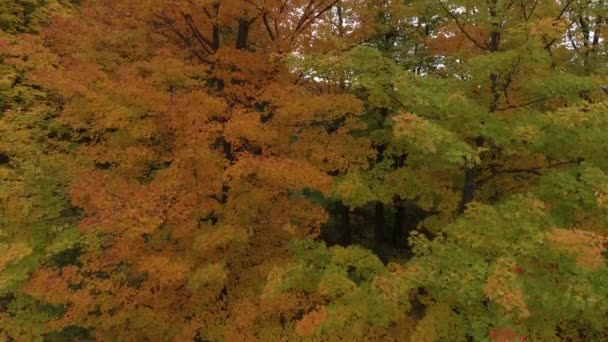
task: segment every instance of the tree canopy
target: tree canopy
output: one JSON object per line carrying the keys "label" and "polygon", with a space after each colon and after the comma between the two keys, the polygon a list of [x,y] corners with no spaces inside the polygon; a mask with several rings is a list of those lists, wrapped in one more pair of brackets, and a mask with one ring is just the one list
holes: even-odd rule
{"label": "tree canopy", "polygon": [[0,8],[0,341],[602,341],[608,339],[608,49],[608,5],[602,0],[148,0],[4,0]]}

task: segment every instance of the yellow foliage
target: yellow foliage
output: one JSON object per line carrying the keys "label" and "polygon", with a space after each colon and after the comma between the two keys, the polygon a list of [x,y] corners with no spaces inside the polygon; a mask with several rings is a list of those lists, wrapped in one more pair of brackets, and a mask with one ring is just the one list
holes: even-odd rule
{"label": "yellow foliage", "polygon": [[445,303],[434,304],[427,308],[426,313],[423,319],[419,321],[414,331],[409,340],[412,342],[439,342],[466,341],[466,334],[457,314]]}

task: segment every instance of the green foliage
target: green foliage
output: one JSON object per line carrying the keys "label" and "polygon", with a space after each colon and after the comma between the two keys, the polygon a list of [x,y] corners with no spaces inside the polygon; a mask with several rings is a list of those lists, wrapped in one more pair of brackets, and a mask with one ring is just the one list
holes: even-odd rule
{"label": "green foliage", "polygon": [[[606,45],[608,5],[601,1],[500,1],[472,0],[352,1],[300,0],[284,2],[204,1],[96,1],[34,0],[4,0],[0,8],[0,340],[33,341],[97,340],[253,340],[512,341],[605,340],[608,335],[608,152],[608,63]],[[341,238],[321,242],[319,229],[326,222]]]}
{"label": "green foliage", "polygon": [[0,32],[12,34],[27,32],[28,33],[35,32],[53,16],[59,13],[65,13],[66,9],[71,7],[77,1],[69,0],[5,0],[0,6]]}
{"label": "green foliage", "polygon": [[53,306],[36,301],[29,297],[24,295],[11,296],[1,297],[3,300],[7,300],[9,304],[3,304],[5,313],[3,312],[1,317],[3,324],[0,330],[0,339],[11,340],[9,339],[29,341],[44,341],[45,325],[48,321],[62,312],[62,308]]}
{"label": "green foliage", "polygon": [[0,153],[3,157],[0,166],[0,253],[0,295],[2,301],[0,308],[0,339],[36,341],[43,341],[46,323],[62,313],[62,308],[54,307],[33,299],[24,293],[23,289],[32,272],[44,265],[59,267],[77,263],[80,234],[76,228],[78,214],[70,205],[66,191],[68,179],[66,158],[70,149],[69,141],[48,126],[58,127],[55,121],[55,101],[44,92],[25,81],[23,70],[5,62],[13,56],[4,50],[16,40],[7,34],[36,31],[41,23],[48,19],[50,14],[60,10],[62,5],[54,1],[4,1],[0,6],[0,40],[4,45],[0,51],[0,109]]}
{"label": "green foliage", "polygon": [[606,326],[606,321],[602,317],[607,312],[598,312],[608,293],[608,285],[605,281],[608,271],[601,254],[603,240],[593,233],[555,228],[556,220],[543,202],[531,197],[517,196],[497,206],[479,204],[471,205],[465,216],[442,230],[440,237],[431,241],[420,235],[414,235],[416,257],[409,263],[421,270],[419,284],[424,286],[433,300],[449,304],[450,308],[458,312],[476,339],[487,337],[490,330],[500,327],[509,327],[524,335],[547,339],[555,337],[558,329],[568,326],[584,330],[588,337],[601,336]]}
{"label": "green foliage", "polygon": [[299,333],[305,336],[353,338],[364,335],[370,330],[389,334],[388,329],[391,325],[406,318],[405,314],[410,309],[409,296],[411,286],[405,273],[398,265],[385,266],[372,252],[357,246],[327,248],[324,244],[306,240],[292,242],[292,252],[296,261],[287,266],[275,269],[269,276],[269,281],[262,296],[268,301],[280,294],[302,291],[313,300],[319,302],[318,308],[310,312],[297,324]]}

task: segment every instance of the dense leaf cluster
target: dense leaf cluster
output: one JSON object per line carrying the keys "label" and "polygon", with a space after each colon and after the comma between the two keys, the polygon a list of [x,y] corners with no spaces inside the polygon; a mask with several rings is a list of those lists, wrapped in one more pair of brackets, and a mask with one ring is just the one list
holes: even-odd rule
{"label": "dense leaf cluster", "polygon": [[608,96],[608,4],[601,0],[366,0],[197,0],[96,0],[80,1],[5,0],[0,5],[0,341],[524,341],[602,341],[608,339]]}

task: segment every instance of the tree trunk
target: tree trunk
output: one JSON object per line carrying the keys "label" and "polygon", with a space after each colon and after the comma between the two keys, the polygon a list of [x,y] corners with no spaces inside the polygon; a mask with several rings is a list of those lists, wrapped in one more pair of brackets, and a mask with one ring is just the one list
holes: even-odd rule
{"label": "tree trunk", "polygon": [[[493,30],[490,34],[490,39],[488,43],[488,48],[491,53],[497,52],[499,48],[501,36],[499,30],[500,29],[499,24],[496,20],[497,12],[496,13],[497,0],[492,0],[493,5],[489,11],[492,18],[493,22],[492,21]],[[498,103],[500,98],[499,85],[499,74],[493,72],[490,75],[491,90],[492,96],[492,101],[490,107],[490,112],[495,112],[498,107]]]}
{"label": "tree trunk", "polygon": [[350,211],[349,207],[340,202],[340,207],[342,222],[342,231],[340,244],[344,246],[348,246],[352,244],[352,233],[350,219]]}
{"label": "tree trunk", "polygon": [[[220,38],[219,27],[216,22],[213,26],[212,35],[212,40],[214,52],[217,52],[220,46]],[[213,5],[213,10],[217,21],[217,15],[218,17],[219,11],[220,3],[218,2]]]}
{"label": "tree trunk", "polygon": [[385,229],[384,204],[381,201],[377,201],[375,205],[375,213],[374,217],[375,221],[374,229],[375,247],[379,248],[385,239],[384,231]]}
{"label": "tree trunk", "polygon": [[467,204],[473,200],[475,187],[475,179],[477,171],[475,167],[470,167],[465,170],[465,175],[462,192],[461,200],[458,207],[457,214],[463,214],[466,209]]}
{"label": "tree trunk", "polygon": [[[466,169],[465,172],[461,198],[457,211],[457,214],[463,214],[466,209],[466,205],[474,199],[474,193],[476,188],[475,179],[480,169],[476,166],[471,166]],[[485,139],[481,136],[477,136],[475,143],[477,147],[481,147],[484,143]]]}
{"label": "tree trunk", "polygon": [[248,41],[249,27],[250,29],[251,22],[245,19],[239,19],[238,22],[238,28],[236,44],[236,49],[239,50],[243,50],[247,49]]}
{"label": "tree trunk", "polygon": [[[466,209],[467,204],[473,201],[475,189],[475,179],[479,171],[478,167],[473,166],[467,168],[465,172],[461,200],[457,210],[457,214],[462,214]],[[499,0],[491,0],[489,3],[489,13],[492,20],[493,31],[490,34],[490,38],[487,44],[488,50],[492,53],[498,52],[501,38],[500,28],[500,24],[497,20],[497,11],[496,7]],[[492,71],[489,76],[490,82],[490,88],[492,99],[489,109],[491,113],[495,112],[498,108],[498,104],[501,96],[499,87],[500,75]],[[485,139],[481,136],[476,137],[476,146],[479,147],[483,145]]]}
{"label": "tree trunk", "polygon": [[396,206],[395,216],[394,219],[393,235],[392,237],[394,247],[403,247],[406,245],[405,240],[404,233],[405,207],[399,202]]}

